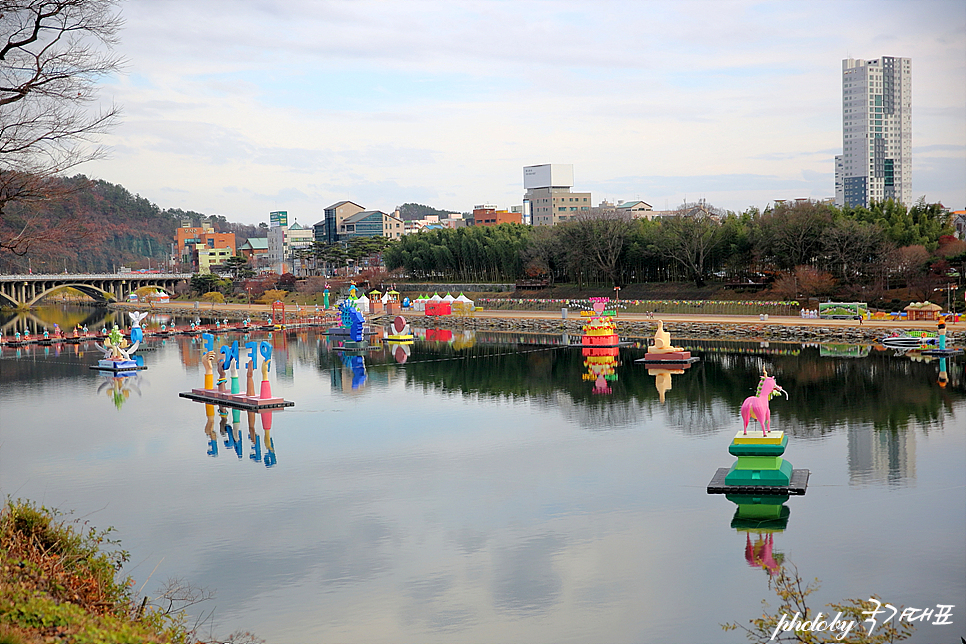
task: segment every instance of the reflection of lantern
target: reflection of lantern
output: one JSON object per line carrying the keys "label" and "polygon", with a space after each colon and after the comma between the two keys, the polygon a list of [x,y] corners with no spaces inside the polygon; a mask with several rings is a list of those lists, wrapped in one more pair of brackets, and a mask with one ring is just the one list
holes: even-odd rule
{"label": "reflection of lantern", "polygon": [[619,347],[584,346],[581,351],[584,358],[584,366],[588,371],[583,375],[583,379],[595,382],[593,393],[600,394],[611,394],[612,390],[607,381],[615,381],[618,377],[614,367],[619,365],[617,358],[619,354]]}

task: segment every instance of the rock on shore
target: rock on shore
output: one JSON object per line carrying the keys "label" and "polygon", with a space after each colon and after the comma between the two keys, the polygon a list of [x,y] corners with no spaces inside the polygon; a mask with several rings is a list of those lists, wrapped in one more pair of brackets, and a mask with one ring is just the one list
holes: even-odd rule
{"label": "rock on shore", "polygon": [[[892,331],[874,327],[848,327],[794,326],[764,322],[735,324],[664,321],[664,328],[675,338],[708,339],[733,339],[753,341],[822,342],[857,344],[874,342]],[[439,328],[519,331],[538,333],[559,333],[580,334],[583,323],[581,319],[556,320],[440,317],[430,324]],[[653,337],[658,320],[638,321],[628,321],[617,319],[618,334],[623,338],[642,338]],[[959,347],[966,343],[966,332],[949,332],[949,339]]]}

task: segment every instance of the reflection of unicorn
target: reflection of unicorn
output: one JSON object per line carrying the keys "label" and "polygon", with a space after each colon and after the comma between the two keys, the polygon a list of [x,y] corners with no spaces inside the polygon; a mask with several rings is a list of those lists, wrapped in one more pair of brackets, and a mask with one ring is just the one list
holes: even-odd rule
{"label": "reflection of unicorn", "polygon": [[757,388],[756,395],[746,398],[741,407],[741,412],[744,428],[744,434],[747,434],[748,421],[753,418],[758,421],[764,435],[770,431],[770,416],[769,399],[784,393],[787,400],[788,394],[784,389],[777,385],[774,377],[768,375],[766,369]]}
{"label": "reflection of unicorn", "polygon": [[754,544],[751,542],[750,533],[746,533],[746,540],[745,557],[748,564],[753,567],[760,567],[764,569],[771,575],[776,575],[781,566],[780,562],[775,559],[773,550],[774,546],[773,533],[768,533],[763,536],[759,533]]}

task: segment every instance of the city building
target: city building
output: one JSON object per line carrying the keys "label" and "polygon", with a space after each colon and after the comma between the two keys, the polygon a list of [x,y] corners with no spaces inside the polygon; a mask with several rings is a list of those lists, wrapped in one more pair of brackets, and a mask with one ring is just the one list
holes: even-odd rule
{"label": "city building", "polygon": [[473,212],[474,226],[494,226],[506,223],[523,223],[522,213],[503,210],[498,210],[496,205],[485,204],[474,206]]}
{"label": "city building", "polygon": [[199,245],[196,255],[197,261],[197,272],[201,274],[208,274],[214,271],[228,259],[234,255],[234,251],[229,248],[207,248],[203,245]]}
{"label": "city building", "polygon": [[245,243],[238,247],[238,255],[246,258],[249,262],[252,269],[259,272],[263,269],[267,269],[269,265],[268,258],[268,238],[248,238]]}
{"label": "city building", "polygon": [[868,206],[871,202],[892,199],[907,205],[912,205],[912,189],[911,58],[883,57],[869,61],[849,58],[842,61],[842,95],[843,139],[842,154],[835,157],[835,203],[840,206]]}
{"label": "city building", "polygon": [[448,228],[453,229],[460,228],[468,225],[468,222],[462,213],[449,213],[448,219],[444,219],[439,222]]}
{"label": "city building", "polygon": [[615,211],[621,213],[626,213],[635,218],[649,218],[649,213],[653,211],[652,206],[642,201],[638,200],[636,201],[618,201],[617,205],[614,208]]}
{"label": "city building", "polygon": [[531,225],[553,225],[571,219],[582,211],[591,210],[591,192],[577,193],[570,192],[574,182],[572,164],[544,164],[524,167],[524,185],[525,191],[523,209],[524,222],[529,218]]}
{"label": "city building", "polygon": [[447,218],[441,219],[439,215],[426,215],[421,219],[404,221],[404,235],[416,233],[422,230],[431,229],[443,229],[441,228],[453,229],[463,227],[472,223],[472,219],[466,219],[462,213],[448,213]]}
{"label": "city building", "polygon": [[[176,229],[172,261],[179,264],[189,265],[192,272],[209,272],[209,267],[222,262],[212,262],[212,258],[223,257],[226,251],[229,257],[235,254],[235,233],[222,233],[216,232],[211,224],[204,222],[200,227],[192,226],[190,221],[182,221],[180,227]],[[200,255],[201,251],[205,251],[206,259],[202,261]],[[216,250],[222,251],[218,253],[211,252]]]}
{"label": "city building", "polygon": [[287,224],[287,212],[283,211],[271,213],[271,217],[267,240],[267,253],[269,265],[277,274],[293,273],[297,270],[294,253],[297,249],[312,245],[314,241],[314,229],[305,228],[295,222],[290,228]]}
{"label": "city building", "polygon": [[952,224],[956,232],[956,236],[960,239],[966,239],[966,210],[959,211],[953,211],[950,213],[952,220]]}
{"label": "city building", "polygon": [[313,226],[315,241],[327,243],[333,243],[339,241],[339,229],[344,220],[349,217],[365,210],[363,207],[350,201],[340,201],[324,209],[324,219]]}
{"label": "city building", "polygon": [[343,219],[338,228],[338,240],[346,241],[359,237],[382,236],[392,239],[399,239],[405,232],[405,224],[396,211],[392,216],[377,210],[371,211],[361,211]]}
{"label": "city building", "polygon": [[267,254],[268,250],[268,242],[267,238],[248,238],[245,243],[240,246],[238,250],[238,254],[253,263],[260,257]]}

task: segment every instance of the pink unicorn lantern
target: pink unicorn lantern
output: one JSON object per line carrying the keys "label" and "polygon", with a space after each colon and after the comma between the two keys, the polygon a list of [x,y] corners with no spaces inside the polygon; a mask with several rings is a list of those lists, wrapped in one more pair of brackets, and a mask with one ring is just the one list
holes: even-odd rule
{"label": "pink unicorn lantern", "polygon": [[741,407],[741,415],[744,427],[744,434],[746,434],[750,418],[757,420],[765,437],[770,430],[770,412],[769,403],[770,399],[784,393],[787,400],[788,394],[782,387],[778,386],[773,376],[769,376],[766,369],[759,383],[756,395],[746,398]]}

